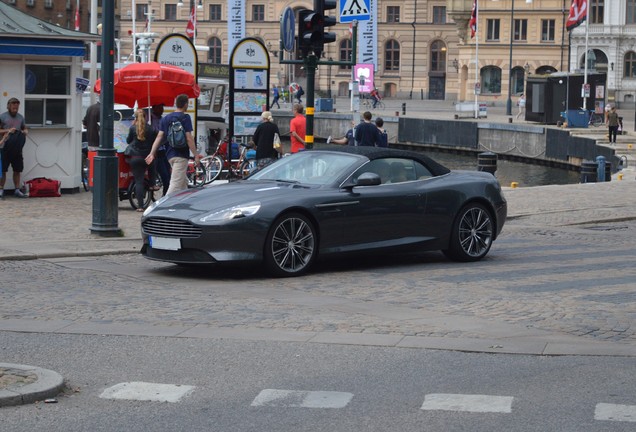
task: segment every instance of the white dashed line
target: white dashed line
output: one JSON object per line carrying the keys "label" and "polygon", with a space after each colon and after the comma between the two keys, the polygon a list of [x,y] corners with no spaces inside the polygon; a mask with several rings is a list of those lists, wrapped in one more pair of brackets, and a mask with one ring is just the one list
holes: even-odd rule
{"label": "white dashed line", "polygon": [[594,416],[595,420],[621,421],[630,422],[636,422],[636,405],[625,405],[601,403],[597,403]]}
{"label": "white dashed line", "polygon": [[488,412],[495,413],[510,413],[513,399],[513,397],[503,396],[478,395],[458,394],[429,394],[425,396],[425,400],[421,408],[423,410],[463,411],[467,412],[484,413]]}
{"label": "white dashed line", "polygon": [[189,393],[193,391],[194,387],[185,385],[162,384],[141,382],[127,382],[115,385],[103,391],[100,397],[106,399],[129,400],[145,401],[168,402],[174,403],[178,402]]}
{"label": "white dashed line", "polygon": [[270,389],[266,389],[261,391],[250,406],[287,407],[318,408],[343,408],[350,402],[353,397],[353,393],[325,391],[301,391]]}

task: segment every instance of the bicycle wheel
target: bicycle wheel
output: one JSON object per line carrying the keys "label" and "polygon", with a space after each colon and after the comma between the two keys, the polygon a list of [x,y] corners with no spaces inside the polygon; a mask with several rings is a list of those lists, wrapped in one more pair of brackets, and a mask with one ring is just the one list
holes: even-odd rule
{"label": "bicycle wheel", "polygon": [[[146,178],[144,181],[144,193],[143,202],[144,208],[148,207],[152,201],[155,201],[154,194],[150,189],[150,184]],[[135,181],[133,180],[129,185],[127,193],[129,201],[133,209],[138,209],[138,203],[136,195],[135,186]]]}
{"label": "bicycle wheel", "polygon": [[201,164],[205,166],[207,171],[207,175],[205,178],[205,184],[210,183],[214,181],[219,178],[222,172],[223,164],[223,159],[218,155],[216,156],[209,156],[201,160]]}
{"label": "bicycle wheel", "polygon": [[592,115],[591,122],[593,126],[598,127],[603,124],[603,118],[601,114],[595,113],[593,114]]}
{"label": "bicycle wheel", "polygon": [[256,161],[254,160],[246,160],[241,163],[239,175],[242,178],[246,178],[256,167]]}
{"label": "bicycle wheel", "polygon": [[85,157],[83,157],[82,160],[81,179],[84,190],[87,191],[89,190],[89,168],[88,159]]}
{"label": "bicycle wheel", "polygon": [[189,188],[198,187],[203,185],[206,179],[206,170],[204,165],[200,163],[197,167],[194,162],[195,161],[190,161],[188,165],[186,176],[187,176],[187,182]]}

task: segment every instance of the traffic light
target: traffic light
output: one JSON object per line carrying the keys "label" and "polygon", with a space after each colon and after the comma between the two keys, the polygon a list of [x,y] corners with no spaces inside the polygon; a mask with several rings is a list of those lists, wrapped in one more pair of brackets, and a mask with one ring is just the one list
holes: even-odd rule
{"label": "traffic light", "polygon": [[337,0],[314,0],[314,11],[322,17],[321,30],[321,34],[319,38],[319,46],[317,46],[318,52],[316,52],[316,56],[320,57],[324,48],[324,44],[331,43],[336,41],[336,33],[325,31],[325,29],[336,24],[337,21],[335,17],[331,16],[325,15],[326,11],[332,10],[337,8]]}
{"label": "traffic light", "polygon": [[324,32],[325,28],[336,24],[336,18],[331,16],[325,16],[324,11],[337,8],[337,0],[314,0],[314,10],[299,10],[299,30],[298,34],[299,40],[299,46],[304,58],[312,51],[317,57],[321,56],[325,43],[335,42],[337,36],[332,32]]}

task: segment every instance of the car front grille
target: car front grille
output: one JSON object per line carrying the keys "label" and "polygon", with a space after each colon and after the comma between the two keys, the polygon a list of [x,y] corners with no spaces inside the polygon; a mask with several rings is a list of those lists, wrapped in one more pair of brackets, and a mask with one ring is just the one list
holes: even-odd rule
{"label": "car front grille", "polygon": [[200,237],[202,232],[201,228],[195,226],[187,221],[164,218],[149,218],[142,223],[143,232],[149,235],[172,238],[196,238]]}

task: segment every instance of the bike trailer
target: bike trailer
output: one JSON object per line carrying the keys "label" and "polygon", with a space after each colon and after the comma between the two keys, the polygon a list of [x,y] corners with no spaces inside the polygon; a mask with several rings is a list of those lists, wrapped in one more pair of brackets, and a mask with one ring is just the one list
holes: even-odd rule
{"label": "bike trailer", "polygon": [[61,183],[59,180],[55,180],[42,177],[38,178],[35,178],[25,182],[27,186],[28,192],[29,197],[57,197],[61,196]]}

